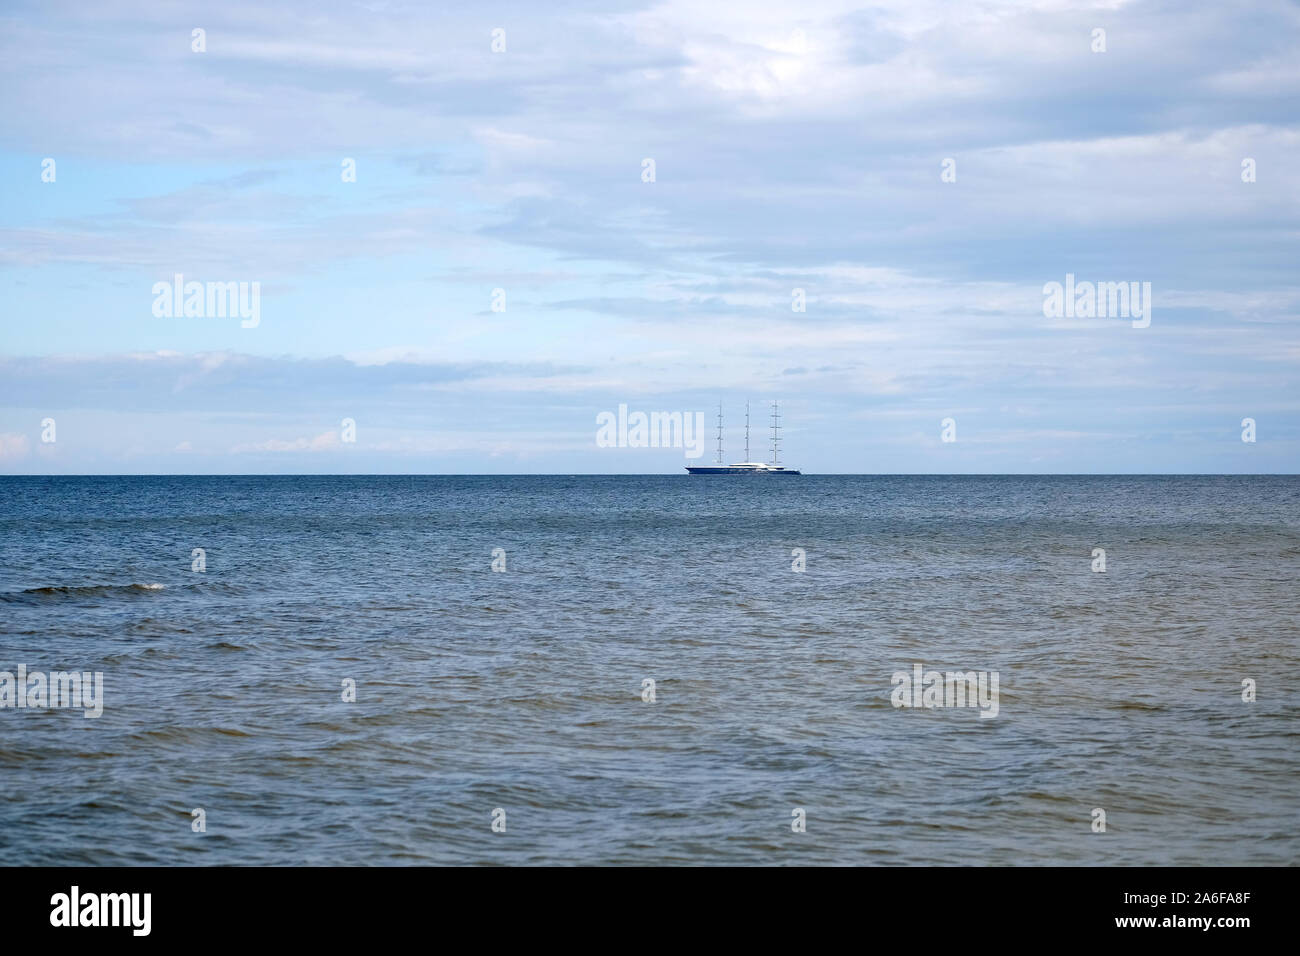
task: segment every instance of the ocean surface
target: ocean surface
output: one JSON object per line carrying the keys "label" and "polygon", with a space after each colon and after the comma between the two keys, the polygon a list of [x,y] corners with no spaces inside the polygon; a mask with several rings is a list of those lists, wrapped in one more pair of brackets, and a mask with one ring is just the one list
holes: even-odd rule
{"label": "ocean surface", "polygon": [[[13,864],[1163,864],[1292,865],[1300,855],[1300,477],[907,477],[697,478],[639,477],[0,477],[0,670],[103,672],[103,716],[87,719],[81,709],[0,708],[0,860]],[[998,716],[970,707],[894,707],[892,674],[923,669],[997,672]],[[1106,573],[1093,572],[1094,548],[1105,549]],[[1243,701],[1243,680],[1255,680],[1257,700]],[[1094,832],[1095,808],[1106,811],[1106,832]],[[491,570],[499,547],[507,570]]]}

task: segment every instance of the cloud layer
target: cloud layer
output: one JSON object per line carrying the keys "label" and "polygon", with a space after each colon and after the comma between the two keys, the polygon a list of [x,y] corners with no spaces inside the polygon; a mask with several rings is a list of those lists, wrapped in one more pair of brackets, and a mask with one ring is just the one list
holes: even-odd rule
{"label": "cloud layer", "polygon": [[[677,458],[594,448],[594,414],[625,401],[660,410],[704,409],[785,398],[794,463],[819,471],[1293,471],[1300,465],[1296,148],[1300,145],[1300,10],[1284,2],[1191,10],[1173,3],[719,3],[502,4],[433,12],[424,4],[376,3],[328,11],[307,4],[144,5],[110,2],[93,6],[15,3],[1,16],[0,168],[10,186],[0,218],[0,289],[5,305],[0,386],[0,470],[658,471],[681,468]],[[1045,318],[1042,287],[1070,273],[1089,281],[1151,282],[1156,316],[1147,330],[1117,320]],[[178,273],[199,281],[259,281],[262,322],[253,330],[225,318],[153,318],[150,288]],[[939,442],[939,419],[958,418],[959,448]],[[358,442],[334,444],[343,417],[358,421]],[[46,414],[61,422],[54,450],[39,437]],[[1260,422],[1255,446],[1239,441],[1243,417]],[[45,157],[57,161],[57,181],[40,181]]]}

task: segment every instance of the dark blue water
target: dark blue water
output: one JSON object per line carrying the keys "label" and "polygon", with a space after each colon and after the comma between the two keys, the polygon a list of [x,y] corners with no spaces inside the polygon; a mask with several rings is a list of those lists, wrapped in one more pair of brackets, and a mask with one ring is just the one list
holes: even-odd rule
{"label": "dark blue water", "polygon": [[[0,709],[0,847],[9,863],[641,863],[1292,864],[1300,851],[1300,624],[1300,479],[1289,477],[807,477],[781,480],[671,477],[252,477],[0,478],[0,670],[103,672],[103,716],[59,708]],[[998,672],[998,716],[969,707],[895,708],[890,676],[913,667]],[[1092,572],[1093,548],[1106,549],[1106,573]],[[1257,681],[1257,701],[1242,701],[1242,680]],[[806,812],[806,833],[791,831],[793,809]],[[1093,809],[1106,810],[1106,833],[1093,832]],[[191,571],[194,548],[206,551],[206,571]],[[492,572],[493,549],[504,548],[506,571]],[[205,810],[206,833],[192,830],[193,809]],[[342,701],[343,681],[356,681],[356,702]],[[806,550],[806,571],[792,571],[795,548]],[[495,808],[505,810],[505,833],[491,830]],[[644,679],[655,680],[655,702],[641,699]]]}

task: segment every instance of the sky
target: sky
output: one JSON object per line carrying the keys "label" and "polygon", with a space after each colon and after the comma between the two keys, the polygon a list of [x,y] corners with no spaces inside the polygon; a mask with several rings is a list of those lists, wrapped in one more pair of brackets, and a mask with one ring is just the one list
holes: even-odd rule
{"label": "sky", "polygon": [[[752,458],[766,457],[767,402],[781,401],[784,464],[812,473],[1298,473],[1300,462],[1300,9],[1295,3],[823,2],[506,3],[7,2],[0,9],[0,474],[247,473],[677,473],[715,458],[717,405],[723,405],[725,460],[742,459],[744,403],[752,403]],[[630,412],[703,414],[709,431],[706,454],[598,441],[597,418],[624,405]],[[1046,286],[1074,282],[1151,284],[1147,317],[1048,313]],[[220,283],[243,283],[245,314],[222,314],[205,296]],[[201,284],[192,312],[169,310],[175,276]]]}

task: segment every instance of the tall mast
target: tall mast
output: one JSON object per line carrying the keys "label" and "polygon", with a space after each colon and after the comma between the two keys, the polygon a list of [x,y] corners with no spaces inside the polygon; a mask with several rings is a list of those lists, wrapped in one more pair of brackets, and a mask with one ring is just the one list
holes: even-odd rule
{"label": "tall mast", "polygon": [[723,433],[722,420],[722,405],[720,402],[718,408],[717,460],[717,464],[722,465],[724,460],[722,438]]}
{"label": "tall mast", "polygon": [[745,430],[745,456],[744,461],[749,462],[750,458],[749,428],[749,403],[747,400],[746,407]]}
{"label": "tall mast", "polygon": [[772,401],[772,466],[779,464],[779,444],[780,440],[779,433],[779,407],[777,401]]}

